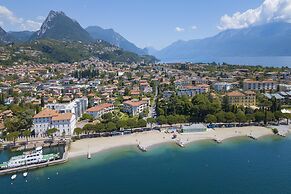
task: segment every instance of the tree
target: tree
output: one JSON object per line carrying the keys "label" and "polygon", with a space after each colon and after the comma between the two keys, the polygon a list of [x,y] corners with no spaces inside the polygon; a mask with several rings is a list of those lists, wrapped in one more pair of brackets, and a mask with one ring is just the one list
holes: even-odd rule
{"label": "tree", "polygon": [[15,132],[12,132],[8,134],[7,135],[6,137],[8,141],[13,141],[15,147],[16,143],[16,141],[20,134],[21,133],[17,131],[13,131]]}
{"label": "tree", "polygon": [[88,134],[93,131],[95,131],[95,125],[91,124],[86,124],[83,128],[84,131]]}
{"label": "tree", "polygon": [[26,140],[28,144],[28,137],[32,136],[31,135],[31,131],[30,130],[26,130],[22,132],[23,136],[27,139]]}
{"label": "tree", "polygon": [[47,135],[51,137],[52,139],[53,141],[54,139],[54,133],[57,133],[55,132],[60,131],[56,128],[52,128],[47,130]]}
{"label": "tree", "polygon": [[127,123],[126,122],[125,120],[118,120],[116,124],[118,129],[125,128],[126,128]]}
{"label": "tree", "polygon": [[226,122],[231,123],[229,122],[234,122],[235,120],[235,114],[231,112],[227,112],[225,115]]}
{"label": "tree", "polygon": [[127,126],[131,129],[136,127],[137,125],[137,121],[133,118],[131,118],[127,120]]}
{"label": "tree", "polygon": [[44,107],[45,105],[44,96],[41,96],[41,107]]}
{"label": "tree", "polygon": [[284,113],[283,115],[286,120],[287,118],[287,125],[289,125],[289,121],[291,118],[291,114],[289,113]]}
{"label": "tree", "polygon": [[225,112],[223,111],[221,111],[215,114],[215,115],[217,119],[217,122],[221,122],[224,123],[226,121],[225,116]]}
{"label": "tree", "polygon": [[171,115],[167,116],[166,120],[167,118],[167,123],[171,125],[174,124],[178,123],[177,122],[176,116],[174,115]]}
{"label": "tree", "polygon": [[159,123],[159,124],[163,125],[161,124],[166,124],[167,122],[167,118],[163,115],[162,115],[158,117],[157,120]]}
{"label": "tree", "polygon": [[243,123],[247,121],[247,119],[245,113],[242,111],[238,111],[240,112],[237,112],[235,116],[236,116],[236,121],[240,123]]}
{"label": "tree", "polygon": [[99,132],[98,133],[106,131],[105,125],[102,123],[97,123],[95,126],[95,132]]}
{"label": "tree", "polygon": [[208,114],[205,119],[205,122],[209,123],[213,124],[211,123],[216,123],[217,121],[217,119],[215,115],[209,114]]}
{"label": "tree", "polygon": [[264,121],[265,115],[262,111],[258,111],[256,112],[254,117],[256,122],[260,122]]}
{"label": "tree", "polygon": [[107,123],[106,127],[107,131],[113,131],[117,129],[116,124],[112,122],[108,122],[110,123]]}
{"label": "tree", "polygon": [[146,127],[147,122],[143,119],[139,119],[137,123],[138,127]]}
{"label": "tree", "polygon": [[110,113],[107,113],[103,114],[101,118],[105,121],[103,122],[107,122],[105,123],[112,121],[113,115],[113,114],[109,112]]}
{"label": "tree", "polygon": [[76,134],[79,138],[80,134],[81,134],[85,131],[81,128],[75,128],[74,130],[74,134]]}
{"label": "tree", "polygon": [[150,123],[151,125],[152,128],[152,124],[156,122],[156,119],[152,118],[147,118],[147,123]]}
{"label": "tree", "polygon": [[281,119],[285,117],[284,116],[282,112],[280,111],[276,111],[274,114],[275,119],[277,120],[279,126],[279,124]]}
{"label": "tree", "polygon": [[87,113],[84,113],[81,118],[81,120],[89,120],[91,123],[94,119],[95,118],[91,115]]}
{"label": "tree", "polygon": [[246,120],[249,124],[253,121],[255,117],[254,114],[246,114]]}

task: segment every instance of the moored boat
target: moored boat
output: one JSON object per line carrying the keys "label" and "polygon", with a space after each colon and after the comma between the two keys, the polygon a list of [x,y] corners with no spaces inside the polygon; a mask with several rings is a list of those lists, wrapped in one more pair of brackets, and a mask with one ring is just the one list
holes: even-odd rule
{"label": "moored boat", "polygon": [[17,175],[15,174],[11,176],[11,180],[12,180],[16,179]]}
{"label": "moored boat", "polygon": [[4,169],[15,168],[23,166],[28,166],[30,165],[42,163],[57,159],[59,159],[60,158],[59,153],[55,154],[48,154],[44,155],[42,149],[42,147],[38,147],[34,150],[29,152],[25,152],[21,155],[12,157],[10,160],[1,164],[0,165],[0,169]]}

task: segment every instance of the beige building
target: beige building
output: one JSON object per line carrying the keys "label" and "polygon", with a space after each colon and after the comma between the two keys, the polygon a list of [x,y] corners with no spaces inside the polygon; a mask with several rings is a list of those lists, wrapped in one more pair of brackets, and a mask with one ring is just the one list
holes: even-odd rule
{"label": "beige building", "polygon": [[248,107],[252,106],[256,106],[256,93],[251,91],[240,92],[238,91],[234,91],[226,94],[226,96],[230,105],[243,106]]}
{"label": "beige building", "polygon": [[274,80],[270,80],[256,81],[247,79],[243,81],[243,90],[247,91],[248,90],[276,90],[277,88],[277,82],[273,81]]}

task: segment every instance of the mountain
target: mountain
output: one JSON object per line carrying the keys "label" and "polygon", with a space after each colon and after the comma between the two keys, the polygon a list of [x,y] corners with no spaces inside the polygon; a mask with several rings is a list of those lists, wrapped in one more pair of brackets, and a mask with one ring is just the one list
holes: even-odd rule
{"label": "mountain", "polygon": [[12,64],[37,64],[60,63],[64,62],[67,63],[72,63],[81,61],[89,59],[93,57],[104,61],[108,61],[116,63],[126,63],[124,62],[133,63],[153,63],[157,60],[151,56],[141,56],[137,54],[131,52],[125,51],[102,40],[91,42],[86,43],[77,41],[64,41],[49,39],[39,39],[41,40],[31,41],[9,45],[5,45],[1,46],[1,52],[3,51],[6,55],[8,59],[6,60],[0,60],[1,64],[8,66]]}
{"label": "mountain", "polygon": [[154,55],[160,50],[158,50],[153,47],[146,47],[145,49],[147,50],[149,55]]}
{"label": "mountain", "polygon": [[93,39],[98,40],[103,40],[111,44],[121,48],[127,51],[133,52],[140,55],[144,55],[148,54],[146,49],[142,49],[137,47],[137,46],[126,39],[118,33],[116,32],[112,29],[104,29],[98,26],[90,26],[86,28],[86,31],[90,34]]}
{"label": "mountain", "polygon": [[156,57],[163,60],[190,60],[196,57],[233,57],[240,56],[238,57],[269,56],[291,56],[291,24],[287,23],[279,22],[277,23],[270,23],[262,25],[254,26],[247,28],[241,29],[227,30],[220,33],[215,36],[207,38],[187,41],[178,41],[159,51],[155,55]]}
{"label": "mountain", "polygon": [[20,31],[16,32],[9,32],[7,33],[17,41],[20,42],[24,42],[29,41],[31,37],[35,32],[31,31]]}
{"label": "mountain", "polygon": [[51,39],[69,41],[76,41],[89,42],[93,40],[90,36],[88,32],[84,29],[81,26],[78,22],[66,16],[64,12],[52,11],[50,11],[46,19],[43,23],[39,31],[36,32],[32,35],[31,40],[44,39]]}
{"label": "mountain", "polygon": [[6,44],[14,41],[13,37],[12,37],[4,30],[0,27],[0,44]]}

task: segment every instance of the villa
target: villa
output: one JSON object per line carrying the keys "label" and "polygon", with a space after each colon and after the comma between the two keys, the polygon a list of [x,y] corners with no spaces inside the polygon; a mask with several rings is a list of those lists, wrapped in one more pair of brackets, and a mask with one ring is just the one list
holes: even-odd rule
{"label": "villa", "polygon": [[135,116],[143,112],[148,106],[148,102],[144,101],[132,101],[131,100],[123,102],[123,111],[133,116]]}
{"label": "villa", "polygon": [[34,130],[36,136],[42,136],[46,134],[48,129],[55,128],[59,129],[58,130],[54,135],[59,136],[64,134],[67,135],[72,135],[74,129],[76,125],[76,118],[74,114],[70,113],[59,113],[55,110],[50,109],[46,108],[37,114],[33,116],[33,125],[32,129]]}

